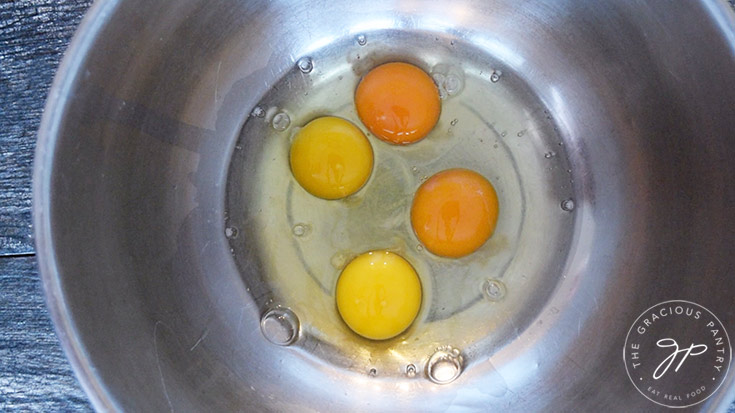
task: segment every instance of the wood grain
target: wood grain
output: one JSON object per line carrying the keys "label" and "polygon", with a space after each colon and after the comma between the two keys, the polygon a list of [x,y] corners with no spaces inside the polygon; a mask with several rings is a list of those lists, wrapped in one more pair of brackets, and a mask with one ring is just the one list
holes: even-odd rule
{"label": "wood grain", "polygon": [[43,297],[34,256],[26,257],[0,257],[0,411],[18,410],[23,411],[91,411],[91,407],[77,381],[55,335]]}

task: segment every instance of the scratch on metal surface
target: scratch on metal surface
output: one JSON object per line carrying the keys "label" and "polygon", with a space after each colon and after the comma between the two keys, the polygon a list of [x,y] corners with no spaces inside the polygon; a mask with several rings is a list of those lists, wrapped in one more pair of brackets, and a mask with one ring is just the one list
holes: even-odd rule
{"label": "scratch on metal surface", "polygon": [[235,336],[238,337],[241,329],[244,312],[246,308],[246,306],[242,306],[241,309],[239,319],[237,325]]}
{"label": "scratch on metal surface", "polygon": [[163,392],[171,412],[175,412],[168,394],[167,389],[161,367],[160,363],[160,359],[157,347],[157,332],[159,324],[161,325],[164,323],[159,320],[154,324],[153,338],[154,352],[156,359],[156,363],[159,375],[163,390]]}
{"label": "scratch on metal surface", "polygon": [[190,349],[189,351],[191,352],[192,351],[205,339],[209,332],[209,328],[206,328],[205,330],[200,337]]}
{"label": "scratch on metal surface", "polygon": [[684,83],[681,78],[674,73],[670,68],[667,68],[667,70],[678,83]]}
{"label": "scratch on metal surface", "polygon": [[568,355],[564,358],[573,364],[573,365],[581,371],[586,371],[584,368],[573,359],[569,356]]}
{"label": "scratch on metal surface", "polygon": [[217,104],[218,88],[219,78],[222,61],[220,60],[218,64],[215,80],[214,95],[214,102],[215,106]]}
{"label": "scratch on metal surface", "polygon": [[200,251],[200,255],[204,254],[205,249],[206,250],[210,243],[210,239],[209,241],[208,239],[202,247]]}

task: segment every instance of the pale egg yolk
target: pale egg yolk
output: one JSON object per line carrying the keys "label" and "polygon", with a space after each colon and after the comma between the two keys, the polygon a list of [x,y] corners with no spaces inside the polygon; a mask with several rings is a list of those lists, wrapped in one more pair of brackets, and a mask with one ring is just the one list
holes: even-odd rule
{"label": "pale egg yolk", "polygon": [[327,116],[313,120],[299,130],[292,142],[290,150],[290,164],[292,173],[299,184],[312,195],[326,199],[338,199],[351,195],[360,189],[368,180],[373,166],[373,153],[371,145],[362,131],[349,121],[340,118]]}
{"label": "pale egg yolk", "polygon": [[411,264],[399,255],[388,251],[372,251],[358,256],[345,267],[338,280],[336,290],[337,309],[345,322],[354,332],[368,339],[381,340],[392,338],[403,332],[412,324],[420,309],[422,298],[422,289],[420,279]]}
{"label": "pale egg yolk", "polygon": [[414,143],[425,137],[433,128],[438,121],[441,107],[438,89],[429,75],[417,67],[406,63],[395,62],[381,65],[371,70],[360,82],[355,93],[355,103],[359,117],[368,129],[379,138],[389,143],[402,145]]}
{"label": "pale egg yolk", "polygon": [[437,173],[427,180],[416,192],[411,209],[411,222],[415,233],[421,243],[431,252],[440,256],[456,258],[470,254],[482,246],[492,234],[496,226],[498,214],[498,202],[497,195],[491,183],[478,173],[464,169],[451,169]]}

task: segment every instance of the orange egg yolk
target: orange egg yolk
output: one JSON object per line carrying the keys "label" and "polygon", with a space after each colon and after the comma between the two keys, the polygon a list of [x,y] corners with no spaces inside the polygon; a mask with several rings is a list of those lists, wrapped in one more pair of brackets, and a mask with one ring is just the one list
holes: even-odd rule
{"label": "orange egg yolk", "polygon": [[451,169],[437,173],[427,180],[416,192],[411,209],[411,222],[415,233],[420,242],[431,252],[440,256],[456,258],[470,254],[482,246],[492,234],[496,226],[498,214],[498,202],[497,195],[491,183],[478,173],[465,169]]}
{"label": "orange egg yolk", "polygon": [[359,117],[368,129],[380,139],[393,144],[404,145],[416,142],[424,138],[433,128],[438,120],[441,108],[438,88],[427,73],[415,66],[406,63],[394,62],[381,65],[371,70],[360,82],[355,93],[355,103]]}

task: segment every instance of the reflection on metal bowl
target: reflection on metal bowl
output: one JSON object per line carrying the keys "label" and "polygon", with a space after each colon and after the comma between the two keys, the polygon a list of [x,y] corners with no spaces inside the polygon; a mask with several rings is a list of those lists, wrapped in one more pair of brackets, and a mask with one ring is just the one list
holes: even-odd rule
{"label": "reflection on metal bowl", "polygon": [[[534,411],[649,410],[659,407],[641,395],[629,379],[621,354],[629,328],[643,311],[662,301],[681,299],[705,305],[733,332],[735,205],[735,15],[724,2],[455,1],[451,2],[391,1],[351,2],[110,0],[97,3],[81,27],[56,78],[39,135],[34,181],[36,239],[46,295],[64,348],[96,409],[141,411]],[[376,159],[372,177],[360,192],[339,202],[312,198],[293,181],[285,154],[293,132],[318,115],[338,115],[360,125],[351,101],[358,80],[375,65],[391,61],[409,61],[432,75],[443,96],[440,122],[423,142],[397,150],[372,138]],[[454,260],[433,256],[415,240],[407,215],[413,190],[430,175],[448,167],[470,168],[489,178],[498,192],[500,213],[494,235],[476,254]],[[397,251],[412,263],[421,277],[425,298],[414,325],[395,339],[374,342],[355,335],[341,321],[334,305],[334,283],[347,261],[369,248]],[[732,375],[718,379],[723,386],[695,407],[704,411],[724,410],[735,394]]]}

